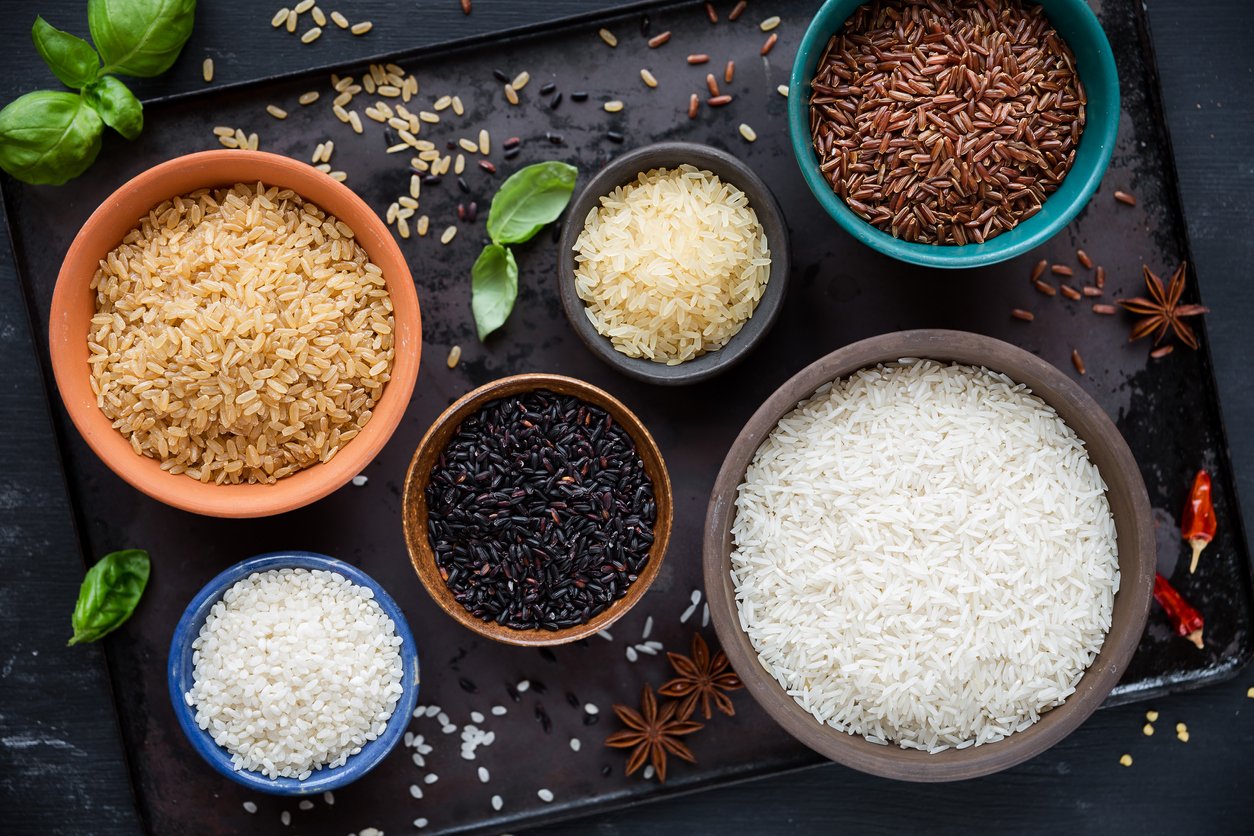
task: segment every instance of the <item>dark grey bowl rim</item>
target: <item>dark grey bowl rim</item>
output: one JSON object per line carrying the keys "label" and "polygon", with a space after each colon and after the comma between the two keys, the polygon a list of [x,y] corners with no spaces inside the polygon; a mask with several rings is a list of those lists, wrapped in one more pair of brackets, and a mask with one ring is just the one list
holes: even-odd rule
{"label": "dark grey bowl rim", "polygon": [[[669,141],[642,146],[610,161],[588,183],[572,203],[563,222],[558,261],[558,281],[563,310],[580,340],[601,360],[636,380],[664,385],[683,385],[705,380],[723,372],[740,362],[769,331],[778,317],[786,292],[790,266],[788,230],[781,208],[768,186],[750,166],[724,150],[698,143]],[[633,181],[641,172],[656,168],[673,168],[686,163],[710,170],[746,193],[767,237],[773,262],[766,290],[750,318],[725,346],[689,361],[671,366],[641,358],[631,358],[616,350],[610,341],[595,330],[585,313],[585,304],[575,291],[573,247],[588,214],[598,200],[618,186]]]}

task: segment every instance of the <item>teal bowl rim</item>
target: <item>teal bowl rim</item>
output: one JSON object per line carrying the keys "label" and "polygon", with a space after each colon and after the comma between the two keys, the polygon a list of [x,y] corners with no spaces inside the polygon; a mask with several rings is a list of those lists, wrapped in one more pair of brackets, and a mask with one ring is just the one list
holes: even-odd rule
{"label": "teal bowl rim", "polygon": [[[807,90],[815,67],[828,41],[856,7],[866,4],[866,0],[827,0],[812,19],[802,39],[791,69],[788,98],[789,135],[794,155],[807,186],[830,216],[851,236],[875,250],[907,263],[923,266],[954,269],[984,266],[1004,261],[1037,247],[1065,227],[1087,204],[1099,186],[1113,153],[1121,111],[1118,76],[1112,50],[1100,22],[1084,0],[1037,0],[1058,29],[1052,10],[1066,7],[1095,56],[1097,67],[1077,58],[1077,67],[1088,95],[1087,122],[1073,166],[1059,190],[1049,197],[1038,214],[984,244],[934,245],[905,242],[875,228],[852,211],[821,174],[810,140]],[[1079,167],[1084,150],[1096,144],[1096,154],[1083,169]],[[1064,39],[1075,53],[1079,39],[1066,36],[1059,27]],[[1072,193],[1070,186],[1079,176],[1079,188]],[[1094,108],[1095,100],[1104,103],[1102,109]],[[1056,203],[1060,196],[1067,198],[1065,205]]]}

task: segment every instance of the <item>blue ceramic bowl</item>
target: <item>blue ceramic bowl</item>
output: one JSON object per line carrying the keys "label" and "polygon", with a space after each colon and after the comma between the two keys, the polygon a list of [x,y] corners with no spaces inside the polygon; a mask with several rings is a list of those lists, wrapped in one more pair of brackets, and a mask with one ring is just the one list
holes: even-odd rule
{"label": "blue ceramic bowl", "polygon": [[1037,214],[983,244],[933,245],[902,241],[873,227],[852,211],[820,172],[818,160],[811,143],[809,120],[809,84],[831,36],[840,30],[847,18],[867,0],[827,0],[812,20],[802,40],[791,73],[788,108],[790,135],[794,153],[806,182],[826,211],[853,237],[880,252],[909,263],[939,268],[967,268],[997,263],[1015,257],[1045,242],[1070,222],[1089,201],[1101,181],[1113,151],[1120,114],[1119,85],[1112,51],[1098,20],[1085,0],[1038,0],[1054,27],[1073,51],[1081,80],[1087,93],[1086,124],[1072,167],[1058,190],[1049,196]]}
{"label": "blue ceramic bowl", "polygon": [[[351,564],[312,552],[285,552],[261,555],[241,562],[225,570],[204,586],[191,602],[175,628],[169,656],[168,683],[170,697],[180,726],[195,750],[219,773],[254,790],[270,794],[292,796],[312,795],[347,785],[375,767],[401,739],[417,700],[420,680],[418,658],[412,634],[399,607],[378,583]],[[288,778],[271,779],[257,772],[235,769],[227,752],[196,724],[194,710],[186,704],[184,696],[193,684],[192,645],[213,606],[231,585],[253,573],[284,568],[317,569],[338,572],[352,582],[371,589],[377,602],[393,622],[397,633],[402,639],[403,691],[383,733],[338,767],[317,770],[305,781]]]}

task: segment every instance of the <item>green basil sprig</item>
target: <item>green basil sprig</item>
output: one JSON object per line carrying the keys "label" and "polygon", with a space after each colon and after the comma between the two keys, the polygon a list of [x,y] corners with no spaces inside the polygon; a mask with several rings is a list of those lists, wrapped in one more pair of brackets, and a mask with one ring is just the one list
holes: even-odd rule
{"label": "green basil sprig", "polygon": [[526,242],[545,226],[555,220],[569,203],[577,177],[577,168],[555,160],[525,166],[505,180],[492,200],[486,225],[492,243],[485,247],[472,268],[472,308],[480,341],[504,324],[513,309],[518,289],[518,268],[512,252],[506,245]]}
{"label": "green basil sprig", "polygon": [[129,618],[138,604],[146,586],[150,575],[150,560],[146,550],[128,549],[107,554],[88,571],[82,583],[72,618],[73,635],[69,641],[69,645],[95,641],[117,628]]}
{"label": "green basil sprig", "polygon": [[39,91],[22,96],[0,111],[0,168],[28,183],[59,185],[81,174],[93,163],[100,149],[104,125],[108,125],[130,141],[139,135],[143,126],[142,104],[113,73],[142,77],[157,75],[170,68],[190,34],[194,23],[195,0],[88,0],[88,27],[96,46],[37,17],[31,32],[37,50],[59,81],[78,92]]}

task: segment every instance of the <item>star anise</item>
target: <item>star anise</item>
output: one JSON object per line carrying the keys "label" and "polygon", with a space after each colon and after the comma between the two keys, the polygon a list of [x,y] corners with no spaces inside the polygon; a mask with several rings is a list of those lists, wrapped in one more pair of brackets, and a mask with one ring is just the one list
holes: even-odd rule
{"label": "star anise", "polygon": [[1186,280],[1186,263],[1182,262],[1173,274],[1165,289],[1163,281],[1147,267],[1143,266],[1144,279],[1151,298],[1139,297],[1119,300],[1119,304],[1129,311],[1144,317],[1133,326],[1129,341],[1133,341],[1154,333],[1154,344],[1160,343],[1170,330],[1185,344],[1195,350],[1199,348],[1199,342],[1192,328],[1184,322],[1182,318],[1207,313],[1209,309],[1199,304],[1180,304]]}
{"label": "star anise", "polygon": [[692,763],[697,762],[692,753],[678,738],[702,729],[702,724],[679,718],[676,713],[678,702],[668,701],[660,709],[652,688],[646,685],[642,691],[640,712],[618,704],[612,708],[627,728],[609,735],[604,745],[615,748],[633,748],[627,763],[626,774],[631,775],[648,761],[652,764],[660,782],[665,783],[668,753]]}
{"label": "star anise", "polygon": [[712,719],[711,701],[726,715],[734,717],[735,709],[732,701],[726,692],[743,688],[743,683],[732,669],[724,651],[720,650],[711,658],[707,644],[699,633],[694,633],[690,658],[677,653],[668,652],[667,656],[677,676],[659,688],[659,693],[669,697],[682,698],[677,715],[682,719],[687,719],[695,713],[696,705],[700,702],[705,719]]}

